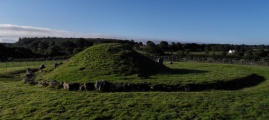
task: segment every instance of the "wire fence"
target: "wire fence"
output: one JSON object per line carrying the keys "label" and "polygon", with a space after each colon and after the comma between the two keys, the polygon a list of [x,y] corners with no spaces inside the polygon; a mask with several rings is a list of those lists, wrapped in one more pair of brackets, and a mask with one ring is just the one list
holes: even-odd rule
{"label": "wire fence", "polygon": [[252,59],[240,59],[224,58],[218,58],[218,59],[202,57],[191,57],[175,56],[149,56],[151,59],[156,60],[160,58],[167,62],[171,61],[174,62],[193,62],[210,63],[214,63],[231,64],[248,65],[254,65],[269,66],[269,61],[260,60]]}
{"label": "wire fence", "polygon": [[[173,62],[194,62],[209,63],[213,63],[230,64],[249,65],[254,65],[269,66],[269,61],[260,60],[252,59],[241,59],[225,58],[219,59],[221,58],[216,59],[212,58],[200,57],[192,57],[174,56],[150,56],[148,57],[154,60],[161,58],[166,62],[172,61]],[[0,62],[0,68],[16,67],[31,66],[35,66],[44,64],[45,65],[52,65],[56,63],[60,63],[64,61],[65,60],[45,60],[43,61],[20,61],[4,62]]]}

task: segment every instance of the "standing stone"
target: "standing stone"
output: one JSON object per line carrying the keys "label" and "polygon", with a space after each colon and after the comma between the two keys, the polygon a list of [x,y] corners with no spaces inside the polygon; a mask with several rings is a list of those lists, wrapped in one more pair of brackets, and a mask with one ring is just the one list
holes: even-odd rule
{"label": "standing stone", "polygon": [[29,68],[27,68],[26,71],[26,76],[23,80],[23,83],[27,84],[26,83],[33,85],[37,84],[36,83],[35,80],[35,76],[33,70]]}
{"label": "standing stone", "polygon": [[160,58],[156,61],[158,61],[158,63],[163,64],[163,58]]}
{"label": "standing stone", "polygon": [[69,90],[69,84],[65,82],[63,83],[63,87],[65,90]]}

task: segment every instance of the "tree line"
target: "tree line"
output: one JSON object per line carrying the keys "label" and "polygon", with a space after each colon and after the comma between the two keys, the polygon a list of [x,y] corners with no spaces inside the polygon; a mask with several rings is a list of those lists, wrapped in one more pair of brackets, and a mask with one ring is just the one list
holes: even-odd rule
{"label": "tree line", "polygon": [[[158,44],[155,44],[155,43],[151,41],[147,41],[146,45],[143,50],[156,55],[178,55],[185,56],[189,55],[204,56],[209,57],[209,56],[213,57],[217,57],[221,58],[228,57],[250,59],[254,59],[265,58],[269,57],[269,46],[263,45],[246,45],[242,44],[242,45],[221,44],[207,44],[187,43],[182,43],[176,42],[178,43],[173,42],[169,45],[167,41],[162,41]],[[230,49],[233,52],[229,53]]]}
{"label": "tree line", "polygon": [[16,59],[66,59],[95,44],[108,43],[122,43],[131,45],[134,49],[143,54],[151,56],[162,55],[170,56],[168,55],[187,56],[195,56],[217,58],[226,58],[249,59],[269,59],[269,45],[248,45],[216,44],[208,44],[186,43],[174,42],[160,41],[158,44],[152,41],[148,41],[144,43],[140,42],[136,42],[133,40],[106,39],[104,38],[70,38],[48,37],[42,37],[40,38],[36,37],[33,38],[19,38],[18,42],[9,44],[0,43],[0,61],[10,61]]}

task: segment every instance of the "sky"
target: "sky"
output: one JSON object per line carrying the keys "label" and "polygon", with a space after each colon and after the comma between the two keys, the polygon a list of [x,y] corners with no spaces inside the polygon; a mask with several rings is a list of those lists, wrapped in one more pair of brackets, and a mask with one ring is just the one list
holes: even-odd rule
{"label": "sky", "polygon": [[42,37],[46,36],[57,37],[73,37],[96,38],[107,38],[128,39],[138,41],[160,41],[185,42],[208,43],[233,44],[253,44],[258,45],[262,44],[269,45],[269,0],[0,0],[0,42],[16,42],[19,37]]}

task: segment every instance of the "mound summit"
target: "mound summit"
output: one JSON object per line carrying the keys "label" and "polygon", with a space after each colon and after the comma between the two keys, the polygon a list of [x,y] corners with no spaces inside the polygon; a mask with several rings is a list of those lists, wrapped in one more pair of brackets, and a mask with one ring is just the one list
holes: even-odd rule
{"label": "mound summit", "polygon": [[145,74],[153,74],[165,72],[170,69],[137,52],[129,45],[117,43],[108,43],[104,44],[99,44],[88,48],[74,56],[69,61],[65,63],[61,66],[48,74],[49,79],[54,79],[62,81],[71,81],[71,79],[75,80],[82,79],[87,79],[95,76],[99,76],[103,75],[107,76],[124,75],[129,75],[142,73]]}

